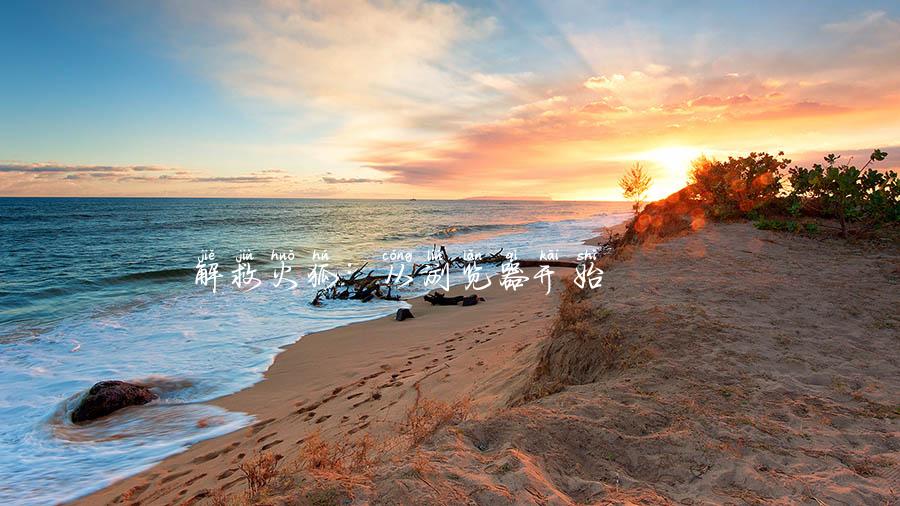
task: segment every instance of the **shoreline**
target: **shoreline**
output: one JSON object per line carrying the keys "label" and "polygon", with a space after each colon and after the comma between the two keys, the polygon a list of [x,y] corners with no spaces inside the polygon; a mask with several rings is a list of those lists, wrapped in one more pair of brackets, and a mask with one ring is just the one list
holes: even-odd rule
{"label": "shoreline", "polygon": [[[474,306],[432,306],[420,296],[407,300],[415,319],[398,322],[390,315],[305,335],[278,353],[261,381],[237,392],[204,403],[255,416],[254,424],[192,445],[184,451],[168,457],[149,468],[68,502],[67,504],[104,504],[127,501],[175,503],[194,497],[198,500],[218,489],[239,489],[244,479],[236,467],[242,459],[265,450],[289,456],[308,435],[320,431],[325,438],[357,437],[365,433],[376,437],[391,435],[414,397],[417,385],[432,398],[448,402],[469,395],[475,412],[488,412],[504,405],[515,384],[521,383],[541,332],[555,312],[560,281],[572,269],[556,267],[550,296],[537,280],[531,280],[516,292],[507,292],[494,280],[489,288],[476,292],[457,285],[449,290],[450,295],[477,293],[487,300]],[[531,276],[537,269],[524,269]]]}
{"label": "shoreline", "polygon": [[584,240],[582,244],[592,246],[602,246],[609,239],[617,235],[623,235],[627,229],[627,227],[632,215],[628,215],[630,216],[622,222],[614,225],[606,226],[597,229],[598,234],[589,238]]}

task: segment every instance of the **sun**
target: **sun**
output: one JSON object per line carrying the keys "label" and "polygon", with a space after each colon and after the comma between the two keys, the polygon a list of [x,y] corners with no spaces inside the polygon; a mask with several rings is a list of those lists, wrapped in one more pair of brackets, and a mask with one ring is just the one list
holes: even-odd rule
{"label": "sun", "polygon": [[647,161],[654,180],[650,192],[650,199],[662,198],[686,186],[692,162],[704,154],[703,150],[697,147],[681,146],[667,146],[640,153],[639,158]]}
{"label": "sun", "polygon": [[692,162],[703,154],[703,151],[698,148],[678,146],[679,147],[668,147],[660,148],[644,153],[645,158],[663,168],[673,176],[686,178],[691,167]]}

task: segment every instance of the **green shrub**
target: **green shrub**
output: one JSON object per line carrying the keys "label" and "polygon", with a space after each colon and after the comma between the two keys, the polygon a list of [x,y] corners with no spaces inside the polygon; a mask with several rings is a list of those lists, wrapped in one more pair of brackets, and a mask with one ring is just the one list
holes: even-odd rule
{"label": "green shrub", "polygon": [[[790,160],[774,157],[766,153],[751,153],[747,156],[738,158],[729,157],[727,161],[717,161],[702,157],[695,161],[691,174],[692,187],[696,197],[703,202],[706,213],[713,219],[725,219],[748,217],[751,213],[762,214],[772,214],[768,208],[778,205],[779,193],[782,188],[780,172],[786,168]],[[779,152],[777,156],[782,157],[783,153]]]}
{"label": "green shrub", "polygon": [[794,220],[784,220],[760,218],[754,222],[754,226],[758,229],[763,230],[782,231],[796,233],[801,233],[812,235],[818,233],[819,229],[817,224],[813,223],[800,223]]}
{"label": "green shrub", "polygon": [[796,167],[789,170],[791,192],[788,198],[791,210],[796,214],[805,209],[824,217],[838,219],[843,237],[848,237],[851,223],[859,223],[858,231],[869,231],[900,220],[900,184],[894,171],[880,172],[868,167],[875,162],[882,161],[887,157],[887,153],[877,149],[870,156],[869,161],[860,169],[846,163],[838,165],[839,156],[831,154],[824,158],[826,165],[816,164],[810,169]]}
{"label": "green shrub", "polygon": [[774,220],[762,218],[753,223],[757,229],[764,230],[783,231],[794,232],[799,232],[801,228],[801,225],[795,221]]}

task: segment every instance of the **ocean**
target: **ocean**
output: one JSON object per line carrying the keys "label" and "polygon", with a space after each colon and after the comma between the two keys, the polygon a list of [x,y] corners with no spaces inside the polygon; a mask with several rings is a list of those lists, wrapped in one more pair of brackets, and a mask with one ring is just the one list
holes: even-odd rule
{"label": "ocean", "polygon": [[[203,402],[239,390],[258,382],[281,348],[310,333],[390,314],[406,303],[389,301],[328,301],[319,308],[310,304],[316,289],[310,271],[343,273],[363,265],[381,272],[423,261],[435,245],[445,245],[451,255],[515,251],[519,259],[536,258],[543,249],[566,257],[586,250],[581,241],[595,235],[599,227],[620,223],[628,217],[628,202],[444,201],[270,199],[13,198],[0,198],[0,495],[0,504],[48,504],[78,497],[145,468],[197,441],[226,433],[253,422],[247,414],[227,412]],[[79,398],[92,384],[109,378],[150,383],[162,394],[158,401],[81,426],[70,423],[67,416]],[[215,294],[210,280],[198,284],[198,259],[206,273],[218,263]],[[421,277],[401,292],[406,297],[427,292]],[[240,255],[253,257],[237,275],[246,284],[240,288],[233,283]],[[461,273],[454,273],[450,283],[465,282]],[[485,276],[497,268],[484,267]]]}

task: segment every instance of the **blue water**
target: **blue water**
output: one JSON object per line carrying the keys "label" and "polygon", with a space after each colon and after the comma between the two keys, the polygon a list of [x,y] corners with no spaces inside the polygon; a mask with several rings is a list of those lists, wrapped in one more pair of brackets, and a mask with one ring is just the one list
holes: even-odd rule
{"label": "blue water", "polygon": [[[628,203],[457,201],[388,201],[281,199],[104,199],[0,198],[0,504],[45,504],[77,497],[145,468],[192,443],[237,429],[252,420],[245,414],[228,412],[203,402],[239,390],[259,381],[280,349],[309,333],[389,314],[404,303],[329,301],[322,308],[309,305],[315,289],[307,280],[314,250],[328,252],[330,269],[341,271],[368,261],[373,269],[387,268],[382,253],[410,252],[419,263],[434,244],[445,244],[451,254],[516,249],[519,258],[536,257],[542,248],[568,255],[584,251],[581,241],[595,234],[597,228],[625,220]],[[136,380],[154,385],[161,394],[160,400],[80,427],[69,423],[66,416],[81,393],[102,379]],[[230,284],[239,251],[252,250],[260,287],[249,292]],[[217,292],[195,284],[197,256],[212,248],[220,265]],[[281,263],[269,261],[272,250],[293,252],[292,271],[284,276],[298,282],[295,290],[273,285],[273,274]],[[403,293],[411,296],[425,291],[420,279]]]}

